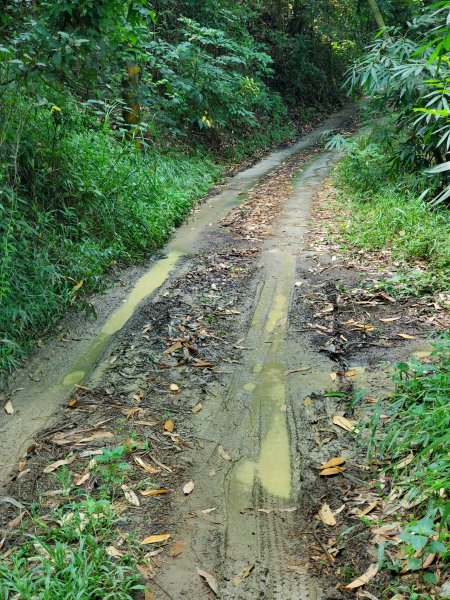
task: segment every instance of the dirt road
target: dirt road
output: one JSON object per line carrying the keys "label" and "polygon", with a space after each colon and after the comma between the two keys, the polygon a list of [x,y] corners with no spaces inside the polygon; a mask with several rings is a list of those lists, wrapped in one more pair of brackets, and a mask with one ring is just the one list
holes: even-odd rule
{"label": "dirt road", "polygon": [[[71,342],[53,341],[12,384],[15,415],[3,417],[0,448],[3,459],[3,482],[31,440],[38,442],[22,459],[22,463],[6,490],[26,503],[51,485],[42,476],[42,467],[50,461],[64,458],[67,448],[60,440],[70,432],[76,446],[88,443],[76,434],[98,432],[98,444],[90,437],[91,446],[118,445],[124,438],[152,443],[148,457],[156,464],[154,486],[170,490],[170,494],[150,496],[138,509],[121,517],[127,530],[139,536],[169,532],[174,543],[169,553],[154,553],[155,571],[148,574],[158,598],[203,600],[214,595],[225,600],[296,600],[340,597],[334,580],[313,567],[312,548],[333,562],[327,548],[326,530],[318,530],[315,516],[325,497],[336,515],[351,486],[364,484],[364,469],[355,457],[352,434],[332,424],[332,418],[351,415],[333,391],[386,385],[385,364],[421,348],[419,341],[387,344],[368,339],[365,327],[345,336],[329,323],[351,318],[356,322],[378,308],[377,302],[346,303],[340,279],[350,286],[353,275],[335,263],[335,257],[306,248],[311,202],[335,163],[333,155],[315,147],[322,130],[345,127],[353,113],[345,109],[291,148],[274,153],[255,166],[230,179],[219,194],[200,206],[190,221],[177,232],[161,257],[145,273],[132,272],[128,284],[96,300],[101,317],[95,328],[80,320],[71,323]],[[347,471],[338,485],[318,476],[318,465],[337,455],[347,458]],[[129,476],[139,484],[139,471]],[[85,478],[92,491],[96,482]]]}

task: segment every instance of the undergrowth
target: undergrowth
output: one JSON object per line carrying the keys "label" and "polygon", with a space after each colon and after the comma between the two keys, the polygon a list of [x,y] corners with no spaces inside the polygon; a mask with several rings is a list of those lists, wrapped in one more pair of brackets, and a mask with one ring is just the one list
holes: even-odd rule
{"label": "undergrowth", "polygon": [[419,295],[424,293],[450,290],[450,211],[445,208],[431,209],[429,204],[418,194],[420,175],[407,175],[394,171],[390,165],[389,154],[369,136],[363,136],[347,143],[348,154],[339,164],[335,172],[334,179],[338,192],[338,200],[351,215],[341,223],[341,231],[344,241],[353,248],[373,251],[390,249],[393,259],[400,264],[394,278],[385,280],[379,284],[392,294],[403,295]]}
{"label": "undergrowth", "polygon": [[376,406],[371,422],[372,433],[369,444],[372,454],[381,461],[382,469],[389,481],[387,502],[398,503],[395,515],[403,519],[402,532],[398,535],[400,546],[397,541],[384,543],[379,550],[379,565],[396,573],[406,569],[421,572],[423,581],[428,584],[438,584],[439,578],[436,569],[426,570],[422,567],[429,556],[434,554],[438,556],[436,562],[441,570],[446,568],[449,559],[450,489],[450,457],[448,451],[450,440],[450,414],[448,410],[450,394],[450,335],[444,334],[433,343],[433,351],[426,363],[417,359],[396,364],[394,378],[395,388],[392,396]]}
{"label": "undergrowth", "polygon": [[[0,176],[0,375],[16,365],[37,337],[48,331],[68,307],[87,294],[104,287],[104,272],[118,262],[124,264],[140,260],[163,245],[176,225],[180,224],[196,200],[213,186],[222,169],[205,151],[158,150],[150,147],[138,148],[131,142],[121,140],[105,120],[101,123],[68,97],[57,97],[58,104],[44,104],[33,108],[34,118],[14,123],[14,107],[27,100],[10,97],[9,126],[21,128],[20,150],[7,170],[9,177]],[[16,186],[10,185],[12,171],[17,173]]]}

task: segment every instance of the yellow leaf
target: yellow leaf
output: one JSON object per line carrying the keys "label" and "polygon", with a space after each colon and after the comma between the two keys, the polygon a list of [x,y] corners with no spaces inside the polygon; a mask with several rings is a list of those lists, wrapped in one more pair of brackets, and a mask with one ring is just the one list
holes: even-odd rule
{"label": "yellow leaf", "polygon": [[175,428],[173,421],[169,419],[164,424],[164,429],[170,433],[174,431],[174,426]]}
{"label": "yellow leaf", "polygon": [[154,534],[156,535],[151,535],[147,537],[142,540],[141,544],[146,545],[158,543],[166,541],[171,537],[171,534]]}
{"label": "yellow leaf", "polygon": [[346,470],[345,467],[336,466],[336,467],[327,468],[323,470],[320,472],[320,476],[329,476],[341,473]]}
{"label": "yellow leaf", "polygon": [[402,333],[398,333],[397,336],[407,340],[415,340],[418,339],[414,336],[408,334]]}
{"label": "yellow leaf", "polygon": [[196,414],[197,413],[202,409],[202,405],[199,401],[192,409],[192,413]]}
{"label": "yellow leaf", "polygon": [[321,470],[324,469],[337,466],[344,464],[346,459],[342,457],[334,457],[329,460],[321,465],[320,468]]}
{"label": "yellow leaf", "polygon": [[74,287],[73,285],[72,291],[75,292],[79,290],[83,285],[84,284],[84,280],[80,280]]}
{"label": "yellow leaf", "polygon": [[163,494],[167,493],[167,490],[163,489],[159,489],[155,490],[141,490],[140,493],[143,496],[152,496],[156,495]]}

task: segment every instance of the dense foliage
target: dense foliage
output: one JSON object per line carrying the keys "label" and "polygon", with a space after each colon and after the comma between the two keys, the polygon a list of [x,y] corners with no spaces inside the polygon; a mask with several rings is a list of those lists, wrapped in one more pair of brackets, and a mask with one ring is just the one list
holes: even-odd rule
{"label": "dense foliage", "polygon": [[342,75],[374,23],[366,9],[358,13],[356,0],[336,4],[330,0],[284,2],[252,2],[173,0],[38,0],[31,2],[8,0],[0,16],[0,371],[15,365],[32,340],[50,327],[66,306],[101,285],[102,275],[114,262],[138,259],[162,244],[191,207],[193,201],[213,185],[221,169],[216,163],[218,155],[232,161],[259,146],[269,146],[295,134],[292,114],[302,122],[315,110],[329,109],[341,101]]}

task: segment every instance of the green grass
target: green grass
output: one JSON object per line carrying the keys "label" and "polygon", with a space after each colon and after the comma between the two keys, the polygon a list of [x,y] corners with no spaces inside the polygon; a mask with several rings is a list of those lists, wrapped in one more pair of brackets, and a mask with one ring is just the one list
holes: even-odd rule
{"label": "green grass", "polygon": [[[422,571],[422,563],[427,554],[436,553],[445,565],[449,560],[450,488],[450,456],[448,450],[450,442],[450,335],[444,334],[434,342],[434,348],[429,361],[425,363],[416,359],[396,365],[394,374],[395,388],[393,395],[377,405],[371,421],[372,432],[369,445],[373,456],[381,459],[386,475],[403,506],[410,506],[403,514],[403,532],[399,535],[406,558],[406,563],[411,571]],[[379,558],[384,567],[396,572],[400,572],[404,565],[401,560],[393,560],[382,545],[379,552]],[[424,583],[434,584],[438,581],[434,573],[423,571],[422,576]],[[380,418],[381,413],[390,416],[388,420]]]}
{"label": "green grass", "polygon": [[434,210],[413,191],[419,187],[417,177],[394,174],[387,168],[388,158],[377,145],[363,137],[350,143],[349,153],[339,164],[334,175],[334,180],[339,192],[338,201],[350,214],[341,227],[343,238],[351,247],[373,251],[390,248],[393,259],[402,263],[395,278],[384,282],[384,286],[392,293],[409,294],[419,294],[430,291],[450,290],[450,211],[444,208]]}

